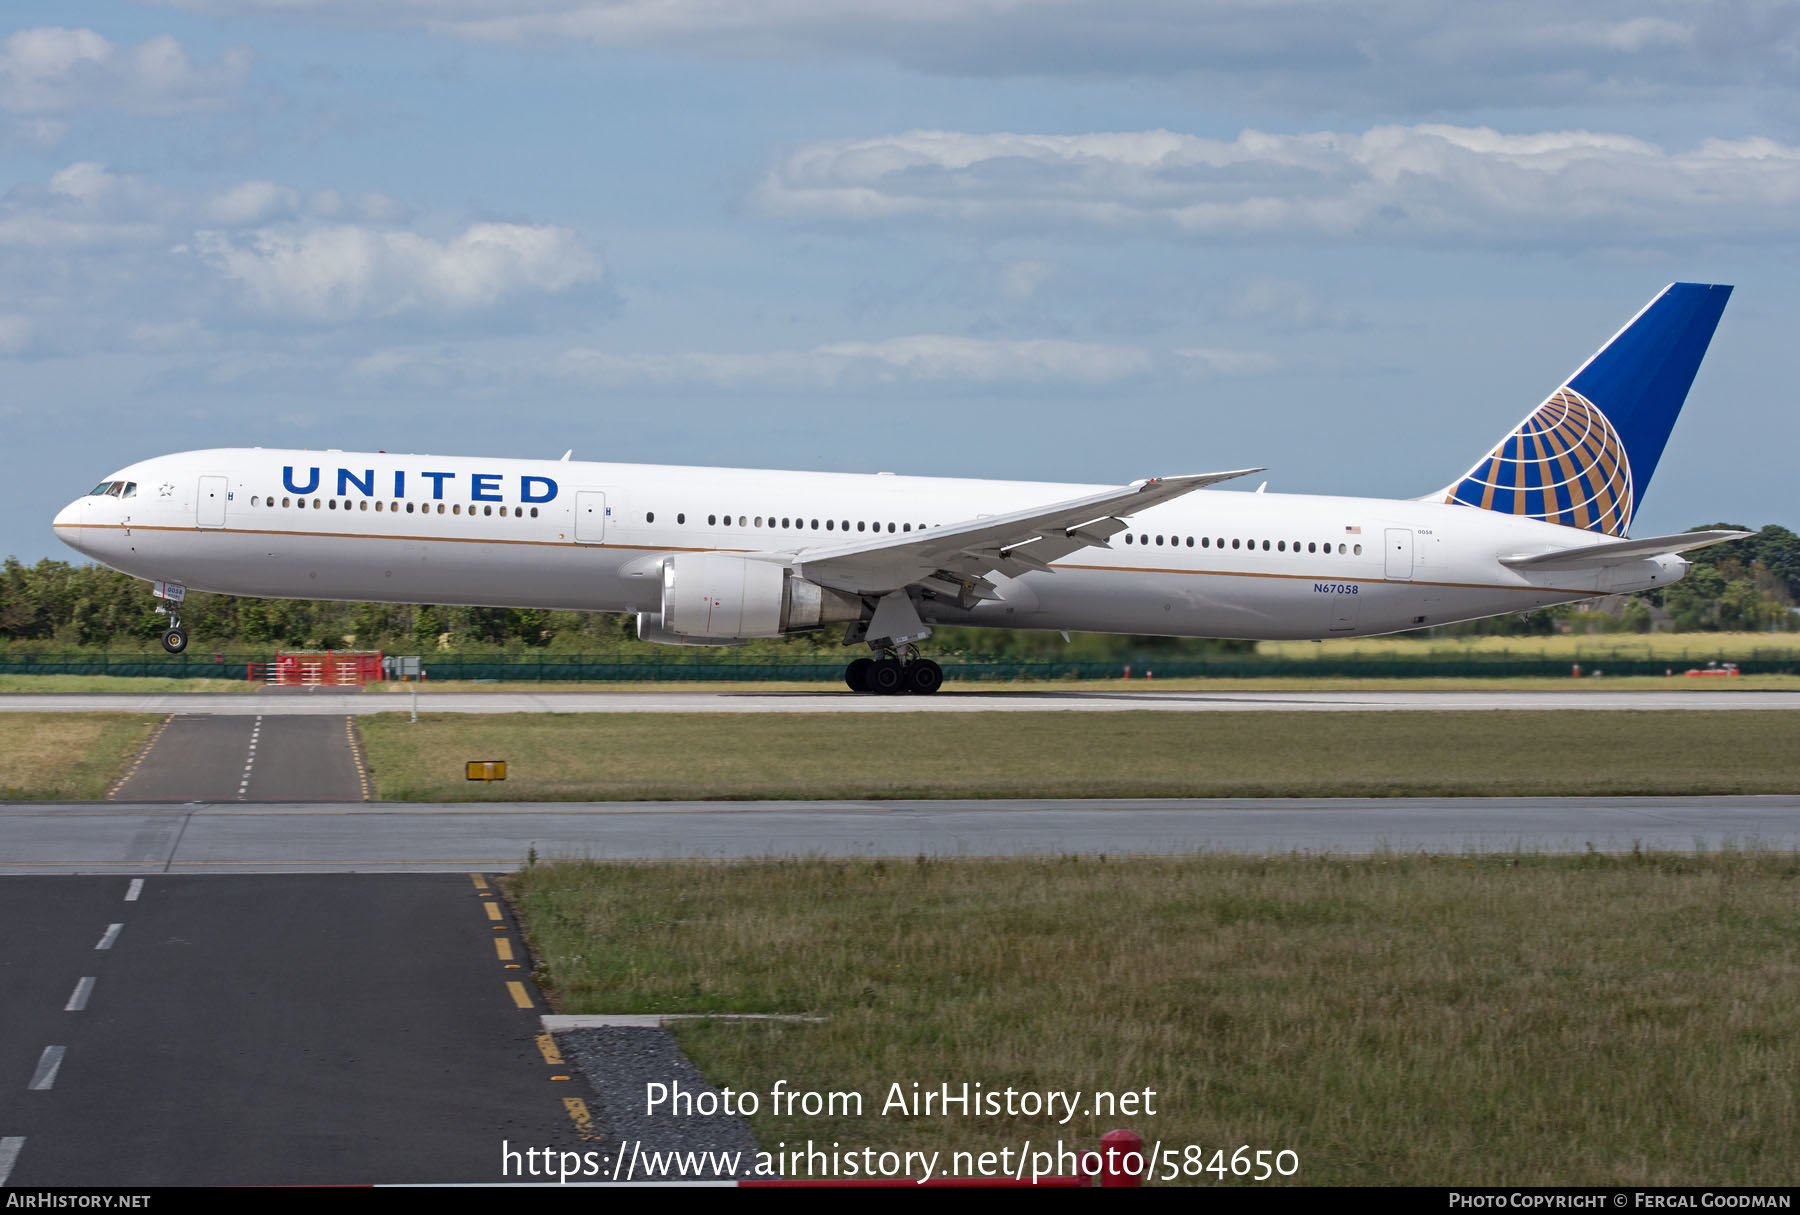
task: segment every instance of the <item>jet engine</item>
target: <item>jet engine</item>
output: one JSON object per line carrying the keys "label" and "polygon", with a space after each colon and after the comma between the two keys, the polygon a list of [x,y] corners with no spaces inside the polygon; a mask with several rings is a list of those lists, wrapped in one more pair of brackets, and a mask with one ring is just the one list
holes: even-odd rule
{"label": "jet engine", "polygon": [[773,637],[861,619],[865,611],[861,597],[805,580],[777,563],[723,554],[693,553],[676,555],[664,561],[661,611],[638,613],[638,638],[668,644],[728,645],[752,638]]}

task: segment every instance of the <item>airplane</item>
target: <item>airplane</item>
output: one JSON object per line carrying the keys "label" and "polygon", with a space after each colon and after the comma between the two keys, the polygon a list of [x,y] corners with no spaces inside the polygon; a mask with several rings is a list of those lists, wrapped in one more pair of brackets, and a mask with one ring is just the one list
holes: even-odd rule
{"label": "airplane", "polygon": [[939,625],[1243,639],[1316,639],[1384,634],[1674,584],[1689,566],[1679,553],[1750,533],[1718,530],[1634,539],[1627,534],[1730,293],[1729,285],[1670,284],[1530,414],[1445,488],[1412,500],[1198,491],[1262,468],[1143,479],[1120,486],[581,462],[306,450],[216,449],[160,456],[117,470],[54,517],[55,534],[79,552],[153,584],[164,649],[180,654],[189,640],[178,611],[190,588],[246,596],[630,612],[644,641],[717,647],[843,624],[845,646],[868,646],[844,671],[853,692],[934,694],[944,674],[917,646]]}

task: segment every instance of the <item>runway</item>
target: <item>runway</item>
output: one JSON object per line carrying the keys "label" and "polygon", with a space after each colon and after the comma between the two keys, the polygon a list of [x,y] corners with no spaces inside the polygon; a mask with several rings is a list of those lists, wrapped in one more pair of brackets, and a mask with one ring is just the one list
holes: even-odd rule
{"label": "runway", "polygon": [[[823,687],[818,691],[676,690],[585,692],[421,693],[415,699],[419,713],[725,713],[1110,712],[1139,710],[1173,712],[1556,710],[1800,710],[1800,691],[1676,690],[1644,692],[1406,691],[1261,692],[1249,691],[947,690],[935,696],[866,696]],[[280,715],[357,715],[413,711],[415,696],[401,691],[291,691],[235,694],[0,694],[0,712],[65,712],[96,711],[233,716]]]}
{"label": "runway", "polygon": [[1708,798],[1218,799],[693,803],[385,804],[12,804],[0,809],[0,874],[509,872],[535,859],[728,860],[782,857],[988,857],[1030,855],[1173,855],[1194,853],[1549,852],[1722,849],[1731,847],[1800,848],[1800,796]]}
{"label": "runway", "polygon": [[532,980],[518,927],[484,878],[419,875],[366,880],[326,875],[302,877],[190,877],[31,879],[0,883],[0,909],[10,929],[0,944],[0,1082],[0,1133],[13,1147],[0,1164],[0,1185],[110,1187],[500,1182],[502,1140],[573,1150],[587,1148],[565,1101],[595,1097],[578,1075],[562,1081],[540,1046],[540,1017],[547,1006]]}

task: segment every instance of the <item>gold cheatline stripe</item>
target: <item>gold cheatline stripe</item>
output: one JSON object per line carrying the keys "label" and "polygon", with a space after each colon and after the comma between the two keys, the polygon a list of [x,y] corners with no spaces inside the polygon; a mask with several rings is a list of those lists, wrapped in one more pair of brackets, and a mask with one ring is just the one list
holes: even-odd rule
{"label": "gold cheatline stripe", "polygon": [[[1587,588],[1565,588],[1478,583],[1438,582],[1413,579],[1395,580],[1332,573],[1284,574],[1250,571],[1060,564],[1053,564],[1053,569],[1107,572],[1135,572],[1230,577],[1257,577],[1277,579],[1350,582],[1499,590],[1547,590],[1562,593],[1593,593]],[[599,544],[595,545],[505,540],[465,540],[457,542],[504,544],[659,552],[713,552],[717,553],[760,552],[769,550],[726,548],[694,548],[671,546]],[[433,539],[437,538],[368,536],[327,533],[254,532],[235,529],[206,529],[230,531],[234,534],[297,535],[315,537],[372,539]],[[179,532],[196,531],[202,529],[161,527],[138,529]],[[1492,489],[1490,485],[1485,499],[1491,501]]]}

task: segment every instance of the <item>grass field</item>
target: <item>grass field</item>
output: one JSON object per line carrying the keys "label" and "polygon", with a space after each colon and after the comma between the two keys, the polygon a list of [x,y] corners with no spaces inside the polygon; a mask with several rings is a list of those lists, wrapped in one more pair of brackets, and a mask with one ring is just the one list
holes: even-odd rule
{"label": "grass field", "polygon": [[[723,866],[568,863],[525,869],[506,883],[531,937],[539,974],[563,1012],[743,1011],[816,1014],[823,1023],[686,1022],[676,1030],[683,1048],[715,1084],[765,1095],[753,1126],[763,1146],[836,1141],[847,1148],[995,1151],[1058,1141],[1085,1148],[1119,1124],[1176,1149],[1292,1149],[1303,1185],[1439,1185],[1794,1184],[1800,1125],[1800,1040],[1792,1014],[1800,967],[1800,859],[1750,852],[1704,857],[1228,858],[885,863],[804,861]],[[1153,1117],[883,1117],[890,1084],[1155,1093]],[[778,1079],[797,1091],[861,1093],[862,1117],[771,1116],[766,1097]]]}
{"label": "grass field", "polygon": [[1437,654],[1452,658],[1467,654],[1506,654],[1520,658],[1595,659],[1647,659],[1665,661],[1688,661],[1702,664],[1709,659],[1736,660],[1758,653],[1800,655],[1800,633],[1696,633],[1652,634],[1551,634],[1539,636],[1492,636],[1453,638],[1426,638],[1399,636],[1336,639],[1319,642],[1258,642],[1256,649],[1258,656],[1305,659],[1356,654],[1385,657],[1415,657]]}
{"label": "grass field", "polygon": [[[364,717],[359,726],[381,800],[565,800],[1022,797],[1426,796],[1779,793],[1800,790],[1800,712],[1732,711],[1174,713],[1146,711],[1095,713],[440,715]],[[488,786],[464,780],[464,762],[507,760],[508,780]]]}
{"label": "grass field", "polygon": [[60,800],[87,801],[100,799],[147,737],[159,718],[153,715],[79,712],[75,713],[9,713],[0,718],[0,801]]}
{"label": "grass field", "polygon": [[217,692],[241,693],[255,690],[255,686],[243,679],[217,679],[154,677],[67,675],[0,675],[0,693],[58,693],[62,694],[99,693],[151,694]]}

